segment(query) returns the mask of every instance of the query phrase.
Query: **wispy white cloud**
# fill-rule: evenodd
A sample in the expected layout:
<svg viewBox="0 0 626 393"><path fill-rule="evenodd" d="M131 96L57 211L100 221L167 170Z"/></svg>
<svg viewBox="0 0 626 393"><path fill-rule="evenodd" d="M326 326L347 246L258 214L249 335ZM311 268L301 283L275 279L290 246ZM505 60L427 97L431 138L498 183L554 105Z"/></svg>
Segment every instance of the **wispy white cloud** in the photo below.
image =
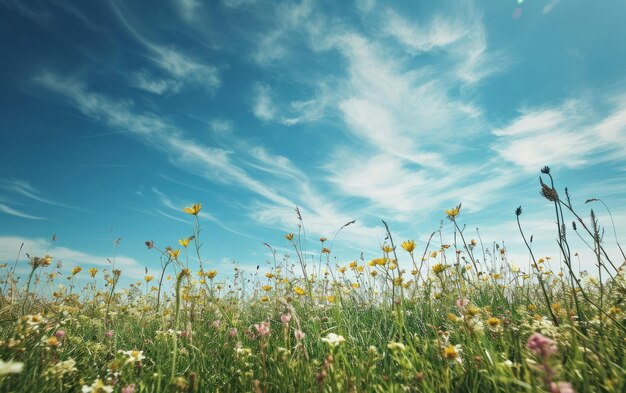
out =
<svg viewBox="0 0 626 393"><path fill-rule="evenodd" d="M191 57L181 52L180 49L172 45L169 46L154 42L143 35L129 20L120 7L113 0L110 3L117 16L134 38L148 49L150 53L148 56L153 62L157 66L167 73L174 79L171 83L183 83L187 86L196 87L198 86L203 87L209 92L214 92L221 84L221 79L217 67L210 64L206 64ZM161 89L158 83L148 77L146 86L155 90Z"/></svg>
<svg viewBox="0 0 626 393"><path fill-rule="evenodd" d="M0 204L0 212L2 212L6 214L18 217L23 218L35 220L45 220L46 218L35 216L13 208L5 204L1 203Z"/></svg>
<svg viewBox="0 0 626 393"><path fill-rule="evenodd" d="M16 256L21 244L24 244L22 255L19 264L27 264L25 254L28 253L32 256L43 256L47 254L53 257L55 261L60 260L66 270L78 265L82 267L111 268L110 257L99 255L93 255L75 248L64 246L60 246L54 243L51 244L50 240L42 238L27 238L16 236L0 236L0 260L15 260ZM143 278L145 269L136 259L122 255L117 255L115 258L116 268L122 269L123 277L132 279Z"/></svg>
<svg viewBox="0 0 626 393"><path fill-rule="evenodd" d="M561 3L561 0L549 0L547 4L542 8L542 14L546 15L550 13L553 9Z"/></svg>
<svg viewBox="0 0 626 393"><path fill-rule="evenodd" d="M533 108L524 108L520 110L520 115L503 128L492 130L499 140L491 146L503 159L516 164L530 172L534 171L546 164L568 168L578 168L612 160L623 161L626 144L623 139L626 134L626 98L620 96L615 98L598 100L603 103L608 102L609 111L602 111L592 104L592 97L586 97L568 100L558 105Z"/></svg>
<svg viewBox="0 0 626 393"><path fill-rule="evenodd" d="M265 121L269 121L274 119L277 110L271 96L271 90L269 86L265 84L257 83L254 87L255 96L255 100L253 108L253 112L256 117L261 120Z"/></svg>
<svg viewBox="0 0 626 393"><path fill-rule="evenodd" d="M20 180L2 180L0 183L0 189L16 194L23 197L26 197L32 200L46 204L60 207L83 210L75 206L66 205L61 203L42 196L41 192L27 182Z"/></svg>
<svg viewBox="0 0 626 393"><path fill-rule="evenodd" d="M318 90L314 97L304 100L294 100L284 105L285 109L279 109L279 105L275 102L274 93L271 87L268 84L256 83L253 88L255 99L253 105L253 113L259 119L265 121L273 121L288 126L292 126L306 122L314 121L320 118L323 114L326 107L330 104L331 94L328 87L323 82L318 86Z"/></svg>
<svg viewBox="0 0 626 393"><path fill-rule="evenodd" d="M196 0L175 0L174 3L177 7L182 17L187 21L193 20L198 10L201 6L200 2Z"/></svg>
<svg viewBox="0 0 626 393"><path fill-rule="evenodd" d="M131 83L138 88L154 94L160 95L168 92L175 93L179 91L181 87L181 84L171 79L165 79L157 78L152 75L146 70L142 70L132 74Z"/></svg>

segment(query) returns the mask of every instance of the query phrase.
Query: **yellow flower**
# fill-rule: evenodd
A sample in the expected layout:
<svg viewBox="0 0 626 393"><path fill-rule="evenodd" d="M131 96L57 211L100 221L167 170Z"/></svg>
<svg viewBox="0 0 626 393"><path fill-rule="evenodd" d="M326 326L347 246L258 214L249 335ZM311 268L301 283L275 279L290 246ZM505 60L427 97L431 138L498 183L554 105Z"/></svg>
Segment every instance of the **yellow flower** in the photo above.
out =
<svg viewBox="0 0 626 393"><path fill-rule="evenodd" d="M186 248L188 245L190 241L190 238L184 238L186 239L182 239L178 240L178 243L182 246Z"/></svg>
<svg viewBox="0 0 626 393"><path fill-rule="evenodd" d="M268 302L270 300L268 296L264 296L260 298L260 301L264 303L264 302Z"/></svg>
<svg viewBox="0 0 626 393"><path fill-rule="evenodd" d="M294 288L294 292L298 295L303 295L307 292L301 287L297 286L295 287Z"/></svg>
<svg viewBox="0 0 626 393"><path fill-rule="evenodd" d="M364 271L364 267L362 266L357 266L357 271L360 273Z"/></svg>
<svg viewBox="0 0 626 393"><path fill-rule="evenodd" d="M412 240L407 240L402 243L401 246L404 250L410 253L412 253L414 250L416 246L415 242Z"/></svg>
<svg viewBox="0 0 626 393"><path fill-rule="evenodd" d="M448 345L444 348L443 353L443 355L446 360L448 360L452 361L460 359L460 354L461 350L460 345Z"/></svg>
<svg viewBox="0 0 626 393"><path fill-rule="evenodd" d="M352 261L349 265L349 266L351 269L355 269L357 266L357 261Z"/></svg>
<svg viewBox="0 0 626 393"><path fill-rule="evenodd" d="M392 247L388 245L385 245L381 247L382 251L385 253L390 253L394 250L393 249Z"/></svg>
<svg viewBox="0 0 626 393"><path fill-rule="evenodd" d="M445 211L448 217L449 218L453 220L454 219L457 217L460 211L460 204L459 206L449 209Z"/></svg>
<svg viewBox="0 0 626 393"><path fill-rule="evenodd" d="M294 234L293 233L289 233L285 235L285 237L288 241L292 241L294 237Z"/></svg>
<svg viewBox="0 0 626 393"><path fill-rule="evenodd" d="M145 275L144 279L146 282L147 283L153 280L154 278L154 276L149 275Z"/></svg>
<svg viewBox="0 0 626 393"><path fill-rule="evenodd" d="M327 301L330 303L334 303L335 301L335 296L329 295L331 296L327 296Z"/></svg>
<svg viewBox="0 0 626 393"><path fill-rule="evenodd" d="M179 255L181 250L179 249L176 250L170 249L168 252L171 258L176 259L178 259Z"/></svg>
<svg viewBox="0 0 626 393"><path fill-rule="evenodd" d="M443 272L444 271L446 267L442 263L438 263L434 265L433 264L432 269L435 274L439 274Z"/></svg>
<svg viewBox="0 0 626 393"><path fill-rule="evenodd" d="M357 289L361 286L360 285L359 283L353 283L351 284L352 288Z"/></svg>
<svg viewBox="0 0 626 393"><path fill-rule="evenodd" d="M82 267L78 266L77 266L72 269L72 275L75 275L82 271Z"/></svg>
<svg viewBox="0 0 626 393"><path fill-rule="evenodd" d="M437 256L437 251L433 251L430 255L432 258L436 258Z"/></svg>
<svg viewBox="0 0 626 393"><path fill-rule="evenodd" d="M274 274L270 272L266 273L265 272L265 276L269 279L272 279L274 276Z"/></svg>
<svg viewBox="0 0 626 393"><path fill-rule="evenodd" d="M347 268L346 270L346 267L339 267L338 269L341 274L342 272L342 274L346 272Z"/></svg>
<svg viewBox="0 0 626 393"><path fill-rule="evenodd" d="M94 268L90 268L89 271L89 273L92 278L95 277L98 271L98 269Z"/></svg>
<svg viewBox="0 0 626 393"><path fill-rule="evenodd" d="M495 317L491 317L487 319L487 324L492 328L496 328L501 324L501 320L499 318Z"/></svg>
<svg viewBox="0 0 626 393"><path fill-rule="evenodd" d="M376 277L378 274L378 272L374 270L375 271L371 271L370 273L372 277Z"/></svg>
<svg viewBox="0 0 626 393"><path fill-rule="evenodd" d="M195 215L197 216L200 211L202 207L201 203L196 203L198 204L194 204L190 207L186 207L182 210L186 213L191 215Z"/></svg>
<svg viewBox="0 0 626 393"><path fill-rule="evenodd" d="M56 336L51 336L46 340L46 344L50 347L55 347L59 346L59 342Z"/></svg>
<svg viewBox="0 0 626 393"><path fill-rule="evenodd" d="M212 279L216 277L217 273L216 269L211 271L207 272L206 275L209 279Z"/></svg>
<svg viewBox="0 0 626 393"><path fill-rule="evenodd" d="M265 291L270 291L272 288L273 287L269 285L266 285L262 286L262 289Z"/></svg>

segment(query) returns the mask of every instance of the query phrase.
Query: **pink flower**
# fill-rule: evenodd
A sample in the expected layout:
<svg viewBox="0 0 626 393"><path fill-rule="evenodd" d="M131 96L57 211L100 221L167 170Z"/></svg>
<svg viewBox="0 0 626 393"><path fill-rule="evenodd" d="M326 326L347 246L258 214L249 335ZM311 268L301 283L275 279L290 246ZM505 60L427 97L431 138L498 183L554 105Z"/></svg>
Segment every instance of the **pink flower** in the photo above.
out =
<svg viewBox="0 0 626 393"><path fill-rule="evenodd" d="M469 300L465 298L458 298L456 301L456 306L460 309L462 310L463 309L469 304Z"/></svg>
<svg viewBox="0 0 626 393"><path fill-rule="evenodd" d="M304 338L305 334L305 333L300 330L295 330L294 334L297 342L299 342Z"/></svg>
<svg viewBox="0 0 626 393"><path fill-rule="evenodd" d="M110 330L106 332L105 331L105 336L110 339L114 336L114 331Z"/></svg>
<svg viewBox="0 0 626 393"><path fill-rule="evenodd" d="M239 331L235 328L233 328L229 330L229 337L233 338L237 336L238 332Z"/></svg>
<svg viewBox="0 0 626 393"><path fill-rule="evenodd" d="M557 351L556 342L548 338L537 332L534 332L529 338L527 344L527 348L534 352L537 355L546 358Z"/></svg>
<svg viewBox="0 0 626 393"><path fill-rule="evenodd" d="M219 329L221 325L221 321L220 320L216 320L212 322L212 327L216 329Z"/></svg>
<svg viewBox="0 0 626 393"><path fill-rule="evenodd" d="M264 321L259 324L255 324L254 326L260 336L262 337L270 334L270 322L268 321Z"/></svg>
<svg viewBox="0 0 626 393"><path fill-rule="evenodd" d="M550 385L550 392L553 393L575 393L575 391L572 385L570 384L572 383L560 381L562 382L552 382Z"/></svg>
<svg viewBox="0 0 626 393"><path fill-rule="evenodd" d="M281 320L284 325L288 325L292 317L291 313L285 313L287 314L282 314L280 318L281 318Z"/></svg>
<svg viewBox="0 0 626 393"><path fill-rule="evenodd" d="M55 337L60 341L62 341L64 338L66 334L67 333L63 330L57 330L54 334Z"/></svg>
<svg viewBox="0 0 626 393"><path fill-rule="evenodd" d="M136 385L135 384L131 384L121 389L121 393L134 393Z"/></svg>

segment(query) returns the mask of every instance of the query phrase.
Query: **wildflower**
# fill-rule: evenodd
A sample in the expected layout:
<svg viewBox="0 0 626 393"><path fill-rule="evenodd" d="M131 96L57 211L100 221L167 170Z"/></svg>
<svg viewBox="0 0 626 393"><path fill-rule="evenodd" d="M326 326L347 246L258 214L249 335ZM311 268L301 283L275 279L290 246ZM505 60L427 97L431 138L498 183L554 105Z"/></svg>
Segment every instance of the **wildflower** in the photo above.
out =
<svg viewBox="0 0 626 393"><path fill-rule="evenodd" d="M132 350L130 351L120 351L122 350L118 351L122 353L127 357L127 363L137 363L142 361L146 357L143 355L143 351Z"/></svg>
<svg viewBox="0 0 626 393"><path fill-rule="evenodd" d="M330 254L330 249L325 247L322 249L322 253L329 254Z"/></svg>
<svg viewBox="0 0 626 393"><path fill-rule="evenodd" d="M82 267L78 266L77 266L72 269L72 274L73 276L77 274L82 271Z"/></svg>
<svg viewBox="0 0 626 393"><path fill-rule="evenodd" d="M336 333L330 333L325 337L321 339L321 340L325 342L332 348L336 347L342 343L345 342L345 338L343 336L335 334Z"/></svg>
<svg viewBox="0 0 626 393"><path fill-rule="evenodd" d="M16 374L21 373L23 368L24 364L20 362L15 362L11 360L10 360L6 362L0 359L0 376L4 376L10 374Z"/></svg>
<svg viewBox="0 0 626 393"><path fill-rule="evenodd" d="M383 252L387 254L392 252L393 250L394 249L390 246L385 244L381 248Z"/></svg>
<svg viewBox="0 0 626 393"><path fill-rule="evenodd" d="M239 331L235 328L231 328L228 333L230 338L235 338L237 336L238 332Z"/></svg>
<svg viewBox="0 0 626 393"><path fill-rule="evenodd" d="M52 336L45 340L47 346L51 347L52 348L57 347L60 345L59 341L56 336Z"/></svg>
<svg viewBox="0 0 626 393"><path fill-rule="evenodd" d="M527 348L539 356L546 358L550 355L556 352L556 342L548 338L537 332L534 332L529 338L527 344Z"/></svg>
<svg viewBox="0 0 626 393"><path fill-rule="evenodd" d="M271 332L270 327L270 323L269 321L265 321L258 324L255 324L254 326L260 336L263 337L269 335Z"/></svg>
<svg viewBox="0 0 626 393"><path fill-rule="evenodd" d="M401 245L402 248L409 253L412 253L414 250L416 246L415 242L412 240L406 240L408 241L404 241Z"/></svg>
<svg viewBox="0 0 626 393"><path fill-rule="evenodd" d="M336 299L335 296L330 295L328 296L327 297L327 301L330 303L334 303Z"/></svg>
<svg viewBox="0 0 626 393"><path fill-rule="evenodd" d="M121 393L134 393L135 391L136 385L134 384L130 384L121 389Z"/></svg>
<svg viewBox="0 0 626 393"><path fill-rule="evenodd" d="M180 249L175 250L171 249L169 251L168 249L169 256L173 259L178 259L180 253Z"/></svg>
<svg viewBox="0 0 626 393"><path fill-rule="evenodd" d="M145 275L144 279L146 283L147 283L153 280L154 278L154 276L149 275Z"/></svg>
<svg viewBox="0 0 626 393"><path fill-rule="evenodd" d="M272 279L274 276L274 274L270 272L266 273L265 272L265 276L269 279Z"/></svg>
<svg viewBox="0 0 626 393"><path fill-rule="evenodd" d="M349 265L350 268L353 269L357 268L357 261L352 261Z"/></svg>
<svg viewBox="0 0 626 393"><path fill-rule="evenodd" d="M211 326L216 329L219 329L221 325L221 320L216 320L212 322Z"/></svg>
<svg viewBox="0 0 626 393"><path fill-rule="evenodd" d="M96 268L90 268L89 271L90 276L93 278L95 277L98 271L98 269Z"/></svg>
<svg viewBox="0 0 626 393"><path fill-rule="evenodd" d="M45 378L48 379L53 377L61 379L66 375L76 372L77 370L75 366L76 364L75 360L71 358L65 361L60 361L48 368L44 374Z"/></svg>
<svg viewBox="0 0 626 393"><path fill-rule="evenodd" d="M443 348L443 357L447 360L452 361L456 361L460 363L462 363L462 357L461 359L460 354L462 351L461 346L457 344L458 345L452 345L450 344Z"/></svg>
<svg viewBox="0 0 626 393"><path fill-rule="evenodd" d="M87 385L83 385L82 389L82 393L109 393L113 392L114 387L105 385L101 379L96 379L93 384L89 386Z"/></svg>
<svg viewBox="0 0 626 393"><path fill-rule="evenodd" d="M109 339L113 338L114 334L114 331L110 330L106 332L105 333L105 337Z"/></svg>
<svg viewBox="0 0 626 393"><path fill-rule="evenodd" d="M289 324L290 321L292 317L291 313L287 313L285 314L281 314L281 316L280 318L282 323L285 325Z"/></svg>
<svg viewBox="0 0 626 393"><path fill-rule="evenodd" d="M460 205L451 209L445 210L445 212L447 215L449 219L454 220L458 215L460 211Z"/></svg>
<svg viewBox="0 0 626 393"><path fill-rule="evenodd" d="M289 233L284 236L288 241L292 241L294 237L294 234L293 233Z"/></svg>
<svg viewBox="0 0 626 393"><path fill-rule="evenodd" d="M294 292L298 295L303 295L307 292L301 287L297 286L295 287L294 288Z"/></svg>
<svg viewBox="0 0 626 393"><path fill-rule="evenodd" d="M63 340L66 334L67 333L63 330L57 330L54 334L55 337L59 340Z"/></svg>
<svg viewBox="0 0 626 393"><path fill-rule="evenodd" d="M269 302L269 300L270 300L268 296L264 296L260 298L260 302L265 303L265 302Z"/></svg>
<svg viewBox="0 0 626 393"><path fill-rule="evenodd" d="M198 204L194 204L190 207L185 207L183 210L184 212L188 214L197 216L200 211L202 207L201 203L196 203Z"/></svg>
<svg viewBox="0 0 626 393"><path fill-rule="evenodd" d="M469 299L463 298L458 298L456 301L456 306L460 309L464 309L469 303L470 302Z"/></svg>
<svg viewBox="0 0 626 393"><path fill-rule="evenodd" d="M440 274L445 270L446 266L441 263L438 263L432 266L432 268L433 272L436 274Z"/></svg>
<svg viewBox="0 0 626 393"><path fill-rule="evenodd" d="M186 248L189 244L190 242L190 238L186 238L178 240L178 242L181 246Z"/></svg>
<svg viewBox="0 0 626 393"><path fill-rule="evenodd" d="M272 286L268 285L263 285L261 288L265 291L270 291L272 288Z"/></svg>
<svg viewBox="0 0 626 393"><path fill-rule="evenodd" d="M486 320L487 324L491 329L496 330L500 327L501 323L501 321L499 318L495 317L491 317Z"/></svg>
<svg viewBox="0 0 626 393"><path fill-rule="evenodd" d="M294 335L295 337L297 342L299 342L304 338L305 334L305 333L300 330L295 330Z"/></svg>
<svg viewBox="0 0 626 393"><path fill-rule="evenodd" d="M206 276L210 279L214 279L216 277L217 273L217 271L213 270L212 270L208 272L207 271Z"/></svg>
<svg viewBox="0 0 626 393"><path fill-rule="evenodd" d="M148 241L146 241L145 244L146 245L148 249L152 249L154 246L154 241L150 240Z"/></svg>
<svg viewBox="0 0 626 393"><path fill-rule="evenodd" d="M353 289L358 289L360 286L360 284L358 283L352 283L351 286Z"/></svg>

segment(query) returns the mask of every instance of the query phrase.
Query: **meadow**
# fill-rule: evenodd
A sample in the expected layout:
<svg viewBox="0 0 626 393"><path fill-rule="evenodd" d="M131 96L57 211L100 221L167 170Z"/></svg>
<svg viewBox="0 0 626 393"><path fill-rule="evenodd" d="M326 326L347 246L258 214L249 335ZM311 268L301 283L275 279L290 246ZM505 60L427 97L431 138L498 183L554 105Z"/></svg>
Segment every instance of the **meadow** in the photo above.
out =
<svg viewBox="0 0 626 393"><path fill-rule="evenodd" d="M611 256L595 213L581 216L571 203L568 191L557 191L548 167L542 169L541 196L554 205L544 219L555 223L555 250L552 257L535 254L523 223L523 208L509 212L517 221L529 255L525 267L509 263L506 247L486 245L465 227L462 204L441 213L453 226L455 243L444 243L436 230L425 243L395 238L390 227L376 259L335 262L332 239L307 240L303 218L294 232L283 235L292 251L287 259L268 243L269 261L250 274L235 266L234 278L227 280L202 258L201 204L180 209L194 227L193 235L174 242L177 247L165 247L147 240L147 254L160 261L161 271L129 286L122 287L123 265L104 270L75 268L67 275L59 275L54 255L29 255L30 275L17 280L16 263L1 260L0 335L0 392L483 392L626 392L626 333L624 252ZM592 253L595 272L580 273L569 238L580 235ZM603 201L592 198L585 207L603 207ZM312 261L304 247L317 253ZM50 295L41 288L54 288Z"/></svg>

